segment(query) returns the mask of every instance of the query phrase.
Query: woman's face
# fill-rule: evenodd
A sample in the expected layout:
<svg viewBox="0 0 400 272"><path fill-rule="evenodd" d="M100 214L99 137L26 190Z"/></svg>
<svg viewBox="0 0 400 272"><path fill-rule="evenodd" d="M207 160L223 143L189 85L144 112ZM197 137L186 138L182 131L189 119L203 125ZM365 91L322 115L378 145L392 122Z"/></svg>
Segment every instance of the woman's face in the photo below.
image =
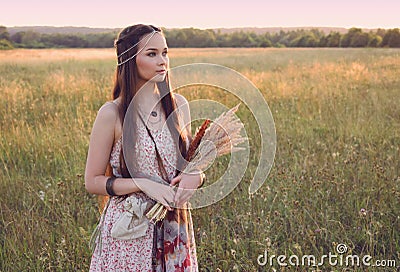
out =
<svg viewBox="0 0 400 272"><path fill-rule="evenodd" d="M139 54L136 57L136 61L138 72L140 78L144 83L148 81L156 82L160 82L164 80L169 66L168 49L164 36L160 33L156 32L149 40L151 33L144 35L141 40L138 46L138 51L140 50Z"/></svg>

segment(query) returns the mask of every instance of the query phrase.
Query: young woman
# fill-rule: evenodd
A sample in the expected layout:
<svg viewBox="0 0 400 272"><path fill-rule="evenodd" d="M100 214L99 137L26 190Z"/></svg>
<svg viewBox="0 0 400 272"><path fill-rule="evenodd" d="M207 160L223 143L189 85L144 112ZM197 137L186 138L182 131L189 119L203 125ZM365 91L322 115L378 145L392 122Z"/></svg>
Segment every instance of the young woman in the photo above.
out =
<svg viewBox="0 0 400 272"><path fill-rule="evenodd" d="M168 73L169 66L168 46L160 28L149 25L134 25L121 30L115 42L117 57L117 65L113 96L114 100L106 103L99 109L91 134L85 174L85 187L89 193L109 196L109 200L103 213L99 229L99 235L91 262L90 271L198 271L195 245L191 215L187 202L191 195L188 189L196 189L202 182L202 175L179 173L179 166L185 156L191 136L190 125L190 115L188 103L184 97L171 92ZM141 203L154 204L156 200L169 209L165 219L155 224L139 218L145 223L143 236L130 239L119 239L112 235L114 226L127 207L125 201L133 198Z"/></svg>

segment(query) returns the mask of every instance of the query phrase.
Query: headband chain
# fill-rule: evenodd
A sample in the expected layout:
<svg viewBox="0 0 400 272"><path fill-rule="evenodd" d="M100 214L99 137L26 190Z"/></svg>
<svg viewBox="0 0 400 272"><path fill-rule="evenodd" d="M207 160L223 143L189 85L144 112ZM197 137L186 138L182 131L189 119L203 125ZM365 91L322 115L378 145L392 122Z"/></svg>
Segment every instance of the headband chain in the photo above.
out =
<svg viewBox="0 0 400 272"><path fill-rule="evenodd" d="M145 44L141 49L132 56L125 60L117 63L117 66L119 66L131 60L132 59L141 52L148 43L152 37L153 37L155 33L160 32L158 31L154 30L148 35L150 35ZM118 59L123 55L125 54L139 44L141 40L140 40L132 46L127 49L123 52L117 56L117 60Z"/></svg>

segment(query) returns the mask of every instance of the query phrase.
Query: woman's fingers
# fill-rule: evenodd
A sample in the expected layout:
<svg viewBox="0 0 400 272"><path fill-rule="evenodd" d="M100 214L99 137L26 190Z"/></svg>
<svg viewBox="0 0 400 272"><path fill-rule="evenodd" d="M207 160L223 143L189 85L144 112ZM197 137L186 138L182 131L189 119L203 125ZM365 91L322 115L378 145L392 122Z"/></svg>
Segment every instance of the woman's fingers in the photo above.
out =
<svg viewBox="0 0 400 272"><path fill-rule="evenodd" d="M152 184L152 186L147 188L146 189L148 195L152 198L156 200L163 205L168 208L171 209L172 204L174 200L175 194L174 188L168 185L164 185L160 184L156 183L158 184Z"/></svg>
<svg viewBox="0 0 400 272"><path fill-rule="evenodd" d="M172 211L173 210L170 205L166 199L162 199L164 200L160 202L163 206L165 206L166 209L170 211Z"/></svg>
<svg viewBox="0 0 400 272"><path fill-rule="evenodd" d="M167 186L165 186L165 190L163 193L163 202L165 203L161 203L169 210L172 210L172 208L176 207L175 197L175 193L174 188Z"/></svg>
<svg viewBox="0 0 400 272"><path fill-rule="evenodd" d="M186 188L178 187L177 191L174 198L174 202L177 203L183 203L187 201L193 194L195 191L196 190ZM185 201L182 201L183 200Z"/></svg>
<svg viewBox="0 0 400 272"><path fill-rule="evenodd" d="M191 198L195 191L196 190L190 189L188 189L178 188L178 191L176 195L175 196L175 200L174 200L177 206L180 207L185 203ZM179 195L178 193L179 191Z"/></svg>
<svg viewBox="0 0 400 272"><path fill-rule="evenodd" d="M179 203L179 199L180 200L183 189L180 187L179 186L176 192L174 197L174 201L175 203Z"/></svg>
<svg viewBox="0 0 400 272"><path fill-rule="evenodd" d="M171 186L175 186L177 184L181 181L182 177L183 176L179 175L178 176L172 179L170 183Z"/></svg>

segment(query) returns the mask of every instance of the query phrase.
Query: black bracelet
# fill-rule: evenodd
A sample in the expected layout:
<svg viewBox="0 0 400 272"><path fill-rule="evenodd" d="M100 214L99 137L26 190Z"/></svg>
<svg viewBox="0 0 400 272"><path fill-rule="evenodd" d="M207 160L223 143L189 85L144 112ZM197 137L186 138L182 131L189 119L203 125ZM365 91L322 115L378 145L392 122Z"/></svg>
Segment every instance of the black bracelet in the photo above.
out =
<svg viewBox="0 0 400 272"><path fill-rule="evenodd" d="M113 184L116 178L116 177L111 176L113 177L109 177L106 182L106 190L108 195L111 196L116 196L116 195L113 189Z"/></svg>

